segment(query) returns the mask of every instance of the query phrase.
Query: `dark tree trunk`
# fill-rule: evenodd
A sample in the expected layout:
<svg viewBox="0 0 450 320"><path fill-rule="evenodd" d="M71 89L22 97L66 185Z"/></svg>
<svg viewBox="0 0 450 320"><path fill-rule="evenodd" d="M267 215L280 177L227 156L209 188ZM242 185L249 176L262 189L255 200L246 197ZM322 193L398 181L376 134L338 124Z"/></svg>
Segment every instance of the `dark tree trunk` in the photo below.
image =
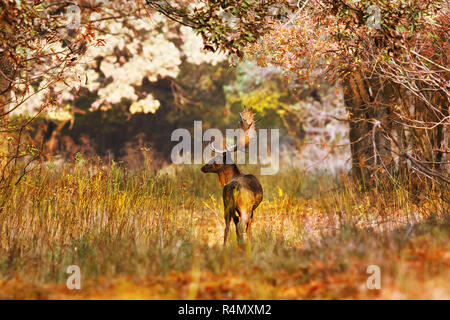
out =
<svg viewBox="0 0 450 320"><path fill-rule="evenodd" d="M349 114L350 125L349 138L351 144L352 164L352 174L355 180L359 182L363 187L368 187L376 183L381 176L386 172L392 169L391 145L390 141L386 135L385 130L390 131L391 125L389 110L389 106L394 95L392 87L383 83L378 79L365 79L363 75L357 72L350 75L343 81L344 89L344 96L345 104Z"/></svg>
<svg viewBox="0 0 450 320"><path fill-rule="evenodd" d="M5 163L8 152L8 146L7 135L5 131L8 126L8 122L9 118L7 114L9 106L11 94L11 89L13 73L13 69L10 60L5 54L0 54L0 120L0 172L3 167Z"/></svg>
<svg viewBox="0 0 450 320"><path fill-rule="evenodd" d="M297 150L301 150L303 147L303 145L306 133L303 126L303 122L299 119L295 113L288 110L285 110L284 114L282 115L281 116L282 121L288 132L291 137L293 137Z"/></svg>

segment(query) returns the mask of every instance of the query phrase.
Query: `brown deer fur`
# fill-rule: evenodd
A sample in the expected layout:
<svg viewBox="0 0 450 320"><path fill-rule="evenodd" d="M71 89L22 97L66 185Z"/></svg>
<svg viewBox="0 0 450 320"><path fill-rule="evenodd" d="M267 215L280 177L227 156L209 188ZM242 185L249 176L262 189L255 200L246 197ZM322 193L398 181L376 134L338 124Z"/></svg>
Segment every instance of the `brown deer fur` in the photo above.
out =
<svg viewBox="0 0 450 320"><path fill-rule="evenodd" d="M224 244L226 244L229 232L229 226L232 218L235 224L238 243L244 244L243 234L245 231L248 241L251 237L250 234L251 224L254 212L262 200L263 196L263 190L261 185L256 177L252 175L246 175L241 172L236 164L231 161L231 152L236 151L236 147L222 151L214 150L219 154L202 167L201 171L205 173L218 173L219 181L223 188L224 217L225 219ZM243 116L249 110L245 109L241 115L241 125L244 121ZM248 138L245 144L245 147L248 147ZM251 119L253 122L253 113Z"/></svg>

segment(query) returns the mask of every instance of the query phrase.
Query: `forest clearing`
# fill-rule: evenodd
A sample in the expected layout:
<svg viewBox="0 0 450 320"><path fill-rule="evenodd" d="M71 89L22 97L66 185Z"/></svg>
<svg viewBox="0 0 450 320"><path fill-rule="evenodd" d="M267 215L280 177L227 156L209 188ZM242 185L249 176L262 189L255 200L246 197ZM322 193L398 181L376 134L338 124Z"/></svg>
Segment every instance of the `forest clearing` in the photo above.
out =
<svg viewBox="0 0 450 320"><path fill-rule="evenodd" d="M0 300L76 299L229 300L450 299L450 2L438 0L144 0L76 0L0 0Z"/></svg>
<svg viewBox="0 0 450 320"><path fill-rule="evenodd" d="M8 299L267 299L444 299L450 298L449 277L450 253L448 205L437 197L429 199L401 188L377 193L361 193L346 181L327 177L311 177L294 170L260 179L265 191L265 198L256 213L251 247L238 248L233 225L229 246L223 247L223 208L220 189L216 176L205 177L198 168L182 169L174 176L158 175L145 169L130 173L117 166L106 170L93 163L87 162L83 165L68 165L61 168L47 168L34 172L10 195L11 199L0 219L1 237L0 297ZM82 273L82 290L67 290L67 265L78 264ZM381 269L381 290L369 290L366 285L368 265L378 265Z"/></svg>

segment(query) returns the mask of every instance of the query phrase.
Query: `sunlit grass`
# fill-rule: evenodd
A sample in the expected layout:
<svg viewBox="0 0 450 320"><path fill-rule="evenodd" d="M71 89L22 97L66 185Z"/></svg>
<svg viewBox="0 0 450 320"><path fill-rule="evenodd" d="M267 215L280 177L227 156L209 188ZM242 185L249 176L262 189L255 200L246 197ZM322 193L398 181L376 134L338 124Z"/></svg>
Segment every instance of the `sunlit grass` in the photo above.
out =
<svg viewBox="0 0 450 320"><path fill-rule="evenodd" d="M378 192L359 192L345 177L311 176L292 169L275 176L260 176L264 191L264 200L256 211L252 232L253 241L250 247L242 249L237 246L233 226L230 244L223 248L223 208L217 176L202 174L196 166L179 167L173 175L159 175L149 169L127 170L115 164L107 167L96 162L78 159L76 163L57 167L49 165L34 169L8 194L1 195L1 203L5 203L0 212L0 298L100 298L207 299L230 298L270 299L339 298L450 298L450 241L448 207L437 191L429 191L419 199L406 189L398 187ZM74 264L82 269L82 290L69 291L65 286L67 266ZM382 290L366 289L366 267L372 264L380 265L382 272Z"/></svg>

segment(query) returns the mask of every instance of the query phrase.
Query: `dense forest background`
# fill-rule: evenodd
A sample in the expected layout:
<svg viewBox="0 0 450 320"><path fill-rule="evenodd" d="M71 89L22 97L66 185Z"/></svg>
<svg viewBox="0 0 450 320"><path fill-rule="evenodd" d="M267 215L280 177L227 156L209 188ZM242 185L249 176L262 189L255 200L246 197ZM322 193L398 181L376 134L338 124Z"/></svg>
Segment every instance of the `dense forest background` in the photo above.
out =
<svg viewBox="0 0 450 320"><path fill-rule="evenodd" d="M133 166L139 161L135 150L149 147L156 167L168 162L168 155L172 145L167 138L176 127L191 128L194 119L203 121L205 127L224 128L236 122L236 112L245 104L259 112L262 126L282 128L284 151L289 163L297 163L304 168L327 168L334 172L351 169L351 174L364 187L414 176L418 184L432 181L448 184L448 98L448 4L441 1L399 1L392 3L372 1L345 2L311 1L186 2L182 1L88 2L77 5L55 2L2 1L2 26L2 123L4 140L3 152L11 159L4 172L18 167L17 158L26 155L47 159L57 156L72 160L77 152L122 160Z"/></svg>
<svg viewBox="0 0 450 320"><path fill-rule="evenodd" d="M105 159L124 161L126 165L134 167L143 161L143 147L150 154L156 169L170 164L171 149L177 142L170 142L171 133L178 128L185 128L192 132L194 120L202 120L204 129L211 128L218 128L222 130L234 127L238 120L237 115L244 105L253 106L259 113L261 127L281 129L281 141L285 156L291 161L296 158L299 167L302 157L304 167L313 164L314 159L317 164L309 169L325 168L330 161L332 170L340 170L350 167L341 153L334 150L333 146L346 144L348 131L346 124L330 116L337 114L345 117L342 102L342 94L337 86L331 88L325 84L318 88L298 81L286 79L280 70L274 68L270 70L260 68L251 62L239 62L236 67L230 67L229 62L225 60L215 65L204 63L197 65L184 61L180 64L180 71L176 78L158 78L154 83L144 79L139 89L152 95L160 104L157 109L147 113L130 111L131 101L113 105L107 110L90 110L94 98L88 92L82 93L64 110L68 114L61 115L56 113L40 117L33 126L32 134L36 141L44 141L44 150L47 160L61 157L65 160L73 160L78 152L89 158L99 155ZM321 154L321 148L327 145L329 154ZM302 148L309 148L305 158L301 156ZM349 156L349 150L344 147L344 155ZM322 161L318 160L317 152L323 157ZM67 118L59 119L60 115Z"/></svg>

